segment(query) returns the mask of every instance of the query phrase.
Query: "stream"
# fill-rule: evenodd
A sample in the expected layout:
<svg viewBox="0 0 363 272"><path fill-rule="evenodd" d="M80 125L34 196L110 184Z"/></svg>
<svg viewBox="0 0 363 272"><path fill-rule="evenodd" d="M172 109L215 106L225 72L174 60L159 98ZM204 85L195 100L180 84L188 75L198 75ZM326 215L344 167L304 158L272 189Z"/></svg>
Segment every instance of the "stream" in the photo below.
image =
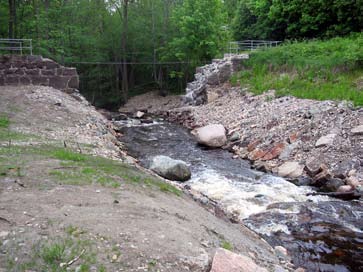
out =
<svg viewBox="0 0 363 272"><path fill-rule="evenodd" d="M363 271L363 208L362 201L341 201L323 196L305 196L314 189L306 186L297 186L279 177L253 170L248 162L240 159L233 159L230 152L219 149L208 149L198 145L187 130L177 125L161 120L155 120L149 124L142 124L139 120L129 119L124 121L115 121L114 124L119 127L124 136L119 139L125 143L129 154L139 159L143 166L148 167L151 157L158 155L164 155L185 161L190 166L192 173L192 178L185 184L207 196L220 204L225 211L241 221L249 228L259 234L272 246L282 246L287 249L295 266L304 268L308 271Z"/></svg>

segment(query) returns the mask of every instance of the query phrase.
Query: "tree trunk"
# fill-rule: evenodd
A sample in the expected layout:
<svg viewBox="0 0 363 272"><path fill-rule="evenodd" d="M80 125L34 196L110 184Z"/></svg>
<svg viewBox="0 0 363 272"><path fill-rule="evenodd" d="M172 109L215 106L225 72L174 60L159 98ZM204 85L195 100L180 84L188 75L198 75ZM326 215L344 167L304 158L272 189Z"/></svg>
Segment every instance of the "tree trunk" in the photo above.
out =
<svg viewBox="0 0 363 272"><path fill-rule="evenodd" d="M15 0L9 0L9 19L8 24L9 22L8 33L9 39L14 39L15 37L15 32L16 14L16 5Z"/></svg>
<svg viewBox="0 0 363 272"><path fill-rule="evenodd" d="M128 23L128 6L129 0L124 0L123 3L123 26L122 39L121 43L123 55L123 59L122 80L122 94L125 104L128 98L128 82L127 61L127 43Z"/></svg>

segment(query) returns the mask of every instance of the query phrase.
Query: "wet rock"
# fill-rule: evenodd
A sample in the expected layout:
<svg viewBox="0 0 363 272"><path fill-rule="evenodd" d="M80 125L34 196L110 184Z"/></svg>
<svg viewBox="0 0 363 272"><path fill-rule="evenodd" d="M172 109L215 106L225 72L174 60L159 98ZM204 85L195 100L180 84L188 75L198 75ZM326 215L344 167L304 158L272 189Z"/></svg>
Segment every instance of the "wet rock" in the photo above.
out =
<svg viewBox="0 0 363 272"><path fill-rule="evenodd" d="M296 178L302 175L304 167L305 166L301 165L297 162L289 161L290 162L286 162L279 167L278 168L277 172L279 176L292 178Z"/></svg>
<svg viewBox="0 0 363 272"><path fill-rule="evenodd" d="M313 185L319 187L323 186L332 176L327 166L323 164L321 166L322 171L321 171L316 175L313 178Z"/></svg>
<svg viewBox="0 0 363 272"><path fill-rule="evenodd" d="M357 162L351 159L349 159L347 160L339 161L335 166L332 171L333 175L336 177L343 179L348 176L350 171L355 167L359 167L359 163L357 166Z"/></svg>
<svg viewBox="0 0 363 272"><path fill-rule="evenodd" d="M266 269L259 266L250 258L246 256L240 255L227 250L226 249L218 248L215 255L213 259L212 266L210 272L242 272L240 271L247 272L267 272Z"/></svg>
<svg viewBox="0 0 363 272"><path fill-rule="evenodd" d="M183 161L179 160L175 160L169 157L165 156L155 156L152 160L151 164L150 169L159 175L165 178L170 180L181 181L187 181L191 176L191 172L187 164Z"/></svg>
<svg viewBox="0 0 363 272"><path fill-rule="evenodd" d="M359 125L361 126L358 126L352 129L351 132L353 135L363 135L363 125Z"/></svg>
<svg viewBox="0 0 363 272"><path fill-rule="evenodd" d="M141 111L137 111L135 115L136 118L142 118L145 114L145 113Z"/></svg>
<svg viewBox="0 0 363 272"><path fill-rule="evenodd" d="M353 191L353 187L349 185L343 185L339 187L337 191L337 192L342 193L344 193Z"/></svg>
<svg viewBox="0 0 363 272"><path fill-rule="evenodd" d="M232 134L229 140L233 142L234 141L236 141L240 139L240 134L237 132L236 132Z"/></svg>
<svg viewBox="0 0 363 272"><path fill-rule="evenodd" d="M129 119L127 118L129 117L125 114L119 113L121 114L118 114L111 117L116 121L125 120Z"/></svg>
<svg viewBox="0 0 363 272"><path fill-rule="evenodd" d="M312 179L308 177L304 176L301 176L297 178L292 180L292 183L296 185L297 186L308 186L312 184Z"/></svg>
<svg viewBox="0 0 363 272"><path fill-rule="evenodd" d="M196 130L196 136L198 143L211 147L220 147L226 144L227 140L226 133L226 131L223 125L217 124L212 124L200 128Z"/></svg>
<svg viewBox="0 0 363 272"><path fill-rule="evenodd" d="M321 189L322 191L327 192L336 192L340 187L344 185L344 181L340 179L336 178L334 178L329 180L321 187Z"/></svg>
<svg viewBox="0 0 363 272"><path fill-rule="evenodd" d="M346 179L346 184L352 186L354 188L355 188L360 185L361 185L361 184L358 179L358 178L354 176L351 176Z"/></svg>
<svg viewBox="0 0 363 272"><path fill-rule="evenodd" d="M281 258L285 259L288 255L287 249L281 246L275 246L274 248L275 252L279 258Z"/></svg>
<svg viewBox="0 0 363 272"><path fill-rule="evenodd" d="M315 147L316 147L319 148L317 147L329 146L333 144L334 140L337 135L335 134L330 134L323 136L320 138L318 140L315 145Z"/></svg>

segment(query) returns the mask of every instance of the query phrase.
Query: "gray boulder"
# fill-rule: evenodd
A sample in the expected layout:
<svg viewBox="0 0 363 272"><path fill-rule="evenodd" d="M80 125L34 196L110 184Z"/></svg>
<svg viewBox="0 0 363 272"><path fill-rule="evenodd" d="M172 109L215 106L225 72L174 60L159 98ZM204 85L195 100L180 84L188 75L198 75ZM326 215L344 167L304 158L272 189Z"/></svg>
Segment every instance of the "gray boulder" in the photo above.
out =
<svg viewBox="0 0 363 272"><path fill-rule="evenodd" d="M223 125L217 124L212 124L197 129L195 132L196 140L197 138L198 143L211 147L220 147L226 144L227 140L226 133L226 131Z"/></svg>
<svg viewBox="0 0 363 272"><path fill-rule="evenodd" d="M167 179L177 181L187 181L191 176L191 172L188 166L185 162L180 160L176 160L166 156L158 155L160 156L155 156L152 160L151 164L150 169L159 175Z"/></svg>

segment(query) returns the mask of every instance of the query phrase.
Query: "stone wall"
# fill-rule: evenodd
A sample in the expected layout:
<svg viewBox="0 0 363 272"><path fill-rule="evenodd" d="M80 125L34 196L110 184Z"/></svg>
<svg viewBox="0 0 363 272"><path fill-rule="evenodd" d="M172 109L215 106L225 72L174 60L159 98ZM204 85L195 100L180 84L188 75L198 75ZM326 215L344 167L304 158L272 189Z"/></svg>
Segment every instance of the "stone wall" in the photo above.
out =
<svg viewBox="0 0 363 272"><path fill-rule="evenodd" d="M62 66L50 59L43 58L40 56L33 56L5 55L0 57L0 85L35 85L50 86L63 91L70 91L79 88L79 79L76 68L70 68Z"/></svg>
<svg viewBox="0 0 363 272"><path fill-rule="evenodd" d="M184 103L188 105L196 105L205 104L208 99L207 93L209 88L227 82L230 78L233 73L241 69L242 67L243 60L248 59L248 54L242 54L240 55L227 55L222 59L216 59L212 61L212 63L196 69L195 80L192 82L187 84L186 93L184 97Z"/></svg>

